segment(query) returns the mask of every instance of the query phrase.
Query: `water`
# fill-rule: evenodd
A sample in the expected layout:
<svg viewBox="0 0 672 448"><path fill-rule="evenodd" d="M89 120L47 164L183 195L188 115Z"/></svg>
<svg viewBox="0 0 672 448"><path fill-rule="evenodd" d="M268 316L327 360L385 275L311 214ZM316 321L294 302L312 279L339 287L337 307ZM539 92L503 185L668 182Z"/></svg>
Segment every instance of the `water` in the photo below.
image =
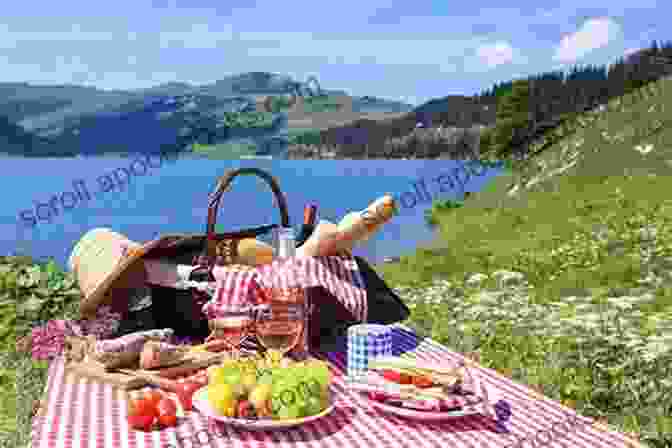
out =
<svg viewBox="0 0 672 448"><path fill-rule="evenodd" d="M270 172L277 180L287 199L291 224L298 229L302 220L304 205L315 202L318 206L318 219L328 219L336 223L348 212L363 209L382 194L391 193L401 200L400 213L368 242L354 251L375 263L385 258L412 252L417 245L431 242L434 233L425 225L424 212L431 204L431 199L415 182L424 180L431 197L444 199L461 197L460 187L449 188L448 178L462 163L448 160L416 161L401 160L333 161L235 160L207 160L183 158L173 162L153 158L143 176L141 163L133 163L135 159L119 157L44 159L0 158L2 201L0 216L0 254L26 254L39 258L52 257L63 266L75 244L86 231L96 227L109 227L140 243L166 233L205 233L208 199L219 177L232 168L257 167ZM223 194L217 221L219 232L281 222L270 188L257 177L237 177L228 191ZM469 191L477 191L499 171L492 169L479 177L473 177L464 188ZM443 180L435 181L442 174Z"/></svg>

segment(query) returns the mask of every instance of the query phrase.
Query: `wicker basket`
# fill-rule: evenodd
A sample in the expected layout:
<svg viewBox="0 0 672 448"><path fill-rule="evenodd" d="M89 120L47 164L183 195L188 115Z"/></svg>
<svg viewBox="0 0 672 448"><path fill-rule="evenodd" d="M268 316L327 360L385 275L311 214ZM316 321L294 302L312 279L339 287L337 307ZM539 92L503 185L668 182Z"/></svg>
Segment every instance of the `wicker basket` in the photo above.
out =
<svg viewBox="0 0 672 448"><path fill-rule="evenodd" d="M236 177L242 175L256 175L265 181L271 189L274 195L279 209L282 227L290 227L290 222L286 200L280 189L278 182L273 176L257 168L244 168L233 170L221 178L210 198L209 202L205 249L198 261L203 268L211 273L213 266L225 266L229 269L249 270L254 268L237 264L238 254L238 244L241 239L249 237L249 231L227 234L227 238L218 238L215 232L216 219L223 193L228 190ZM290 353L294 356L301 357L308 353L308 321L306 321L299 343ZM218 327L216 321L210 321L211 339L216 337ZM195 292L198 296L199 305L205 298L201 292ZM267 229L268 225L257 229ZM254 337L253 327L250 333ZM306 297L305 290L301 297ZM274 224L271 228L278 227Z"/></svg>

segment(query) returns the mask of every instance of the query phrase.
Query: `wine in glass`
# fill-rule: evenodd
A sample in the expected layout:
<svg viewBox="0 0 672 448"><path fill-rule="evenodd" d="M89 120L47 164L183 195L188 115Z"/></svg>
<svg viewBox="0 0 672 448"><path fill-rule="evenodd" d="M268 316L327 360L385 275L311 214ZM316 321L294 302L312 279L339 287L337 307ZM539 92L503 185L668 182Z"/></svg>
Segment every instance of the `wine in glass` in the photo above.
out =
<svg viewBox="0 0 672 448"><path fill-rule="evenodd" d="M294 348L298 342L303 330L305 321L304 308L303 304L283 303L268 304L258 312L256 322L256 336L259 341L269 352L274 351L280 354L281 357Z"/></svg>
<svg viewBox="0 0 672 448"><path fill-rule="evenodd" d="M253 322L251 311L245 307L240 309L227 311L221 314L214 319L210 321L211 333L207 340L219 339L224 340L230 346L234 357L238 357L241 345L248 333Z"/></svg>

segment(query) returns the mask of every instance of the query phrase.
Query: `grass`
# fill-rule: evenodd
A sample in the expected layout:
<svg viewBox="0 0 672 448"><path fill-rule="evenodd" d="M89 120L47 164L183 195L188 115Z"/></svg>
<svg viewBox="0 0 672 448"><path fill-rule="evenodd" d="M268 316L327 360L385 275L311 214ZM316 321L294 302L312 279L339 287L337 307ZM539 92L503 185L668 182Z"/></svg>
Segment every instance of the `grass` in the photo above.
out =
<svg viewBox="0 0 672 448"><path fill-rule="evenodd" d="M23 446L30 443L32 405L37 400L41 400L46 380L47 364L43 362L35 362L29 357L16 351L16 337L27 334L33 326L42 324L51 319L63 318L70 319L76 318L79 292L72 277L60 271L54 262L35 264L30 259L22 257L0 257L0 332L0 407L0 447L10 447Z"/></svg>
<svg viewBox="0 0 672 448"><path fill-rule="evenodd" d="M414 310L409 323L440 342L460 351L479 351L482 363L533 387L545 395L576 407L582 414L606 420L616 430L635 433L651 447L669 446L672 432L672 200L672 129L664 123L672 105L672 81L662 81L611 103L605 111L580 117L575 128L564 129L564 137L530 160L499 176L484 190L471 196L459 210L436 210L433 217L439 229L439 241L394 265L384 265L379 269L388 283L395 285ZM509 276L519 283L514 287L503 286L502 277ZM519 280L510 272L523 274Z"/></svg>

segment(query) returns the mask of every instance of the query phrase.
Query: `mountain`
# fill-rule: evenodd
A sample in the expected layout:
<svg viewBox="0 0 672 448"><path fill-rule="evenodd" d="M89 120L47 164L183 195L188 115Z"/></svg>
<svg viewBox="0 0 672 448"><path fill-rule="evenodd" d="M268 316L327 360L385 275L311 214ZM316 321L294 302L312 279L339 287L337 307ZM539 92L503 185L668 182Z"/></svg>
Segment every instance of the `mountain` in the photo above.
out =
<svg viewBox="0 0 672 448"><path fill-rule="evenodd" d="M655 42L650 45L607 66L576 66L565 72L548 72L497 84L480 94L471 96L454 95L433 99L409 112L379 120L361 119L324 129L309 142L304 141L289 150L293 158L321 158L324 154L331 158L449 158L472 154L488 154L500 158L514 154L518 158L525 157L535 141L544 141L547 146L556 138L551 135L558 126L569 126L583 112L592 110L635 89L672 75L672 41L661 45Z"/></svg>
<svg viewBox="0 0 672 448"><path fill-rule="evenodd" d="M120 153L158 151L168 145L181 150L187 149L193 143L215 144L229 141L250 142L259 147L265 139L273 139L286 134L287 128L309 129L315 126L312 118L321 117L320 122L331 123L330 113L338 112L340 120L354 120L368 113L392 113L402 110L409 110L410 106L398 102L368 97L350 99L351 110L339 111L343 98L349 98L344 91L322 89L315 77L302 84L285 75L263 72L251 72L226 77L213 83L202 85L174 82L143 89L125 90L103 90L87 86L67 85L46 86L23 83L0 83L0 115L21 128L24 136L29 136L41 143L23 151L26 155L57 154L82 154L91 155L113 152ZM297 122L288 122L275 114L267 114L268 126L247 130L241 129L231 130L222 125L233 111L254 115L258 111L260 102L269 97L288 97L297 89L313 96L302 101ZM0 152L21 153L21 144L12 136L12 144L7 143L0 147Z"/></svg>
<svg viewBox="0 0 672 448"><path fill-rule="evenodd" d="M413 106L401 102L388 100L370 96L353 97L353 110L357 112L366 113L370 113L381 112L386 113L393 112L397 113L410 112L413 108Z"/></svg>

